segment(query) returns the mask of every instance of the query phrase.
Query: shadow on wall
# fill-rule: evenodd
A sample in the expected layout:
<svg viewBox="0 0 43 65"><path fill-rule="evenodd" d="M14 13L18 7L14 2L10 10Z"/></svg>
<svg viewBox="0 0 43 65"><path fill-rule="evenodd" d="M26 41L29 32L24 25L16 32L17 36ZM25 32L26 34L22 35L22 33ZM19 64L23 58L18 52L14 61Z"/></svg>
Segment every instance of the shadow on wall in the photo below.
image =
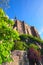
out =
<svg viewBox="0 0 43 65"><path fill-rule="evenodd" d="M19 65L29 65L29 62L27 58L27 54L28 53L24 52L22 57L19 62Z"/></svg>

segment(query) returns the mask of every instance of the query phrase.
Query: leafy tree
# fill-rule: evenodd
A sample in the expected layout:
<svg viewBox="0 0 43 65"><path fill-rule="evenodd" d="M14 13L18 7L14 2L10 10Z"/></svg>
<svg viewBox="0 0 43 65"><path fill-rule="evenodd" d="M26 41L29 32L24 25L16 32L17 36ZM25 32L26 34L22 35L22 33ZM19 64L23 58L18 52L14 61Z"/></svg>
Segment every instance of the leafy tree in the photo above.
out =
<svg viewBox="0 0 43 65"><path fill-rule="evenodd" d="M3 10L0 8L0 64L4 62L5 62L9 61L10 63L11 57L10 59L11 50L14 44L14 40L18 40L19 39L19 35L16 30L13 29L14 21L13 21L7 17Z"/></svg>

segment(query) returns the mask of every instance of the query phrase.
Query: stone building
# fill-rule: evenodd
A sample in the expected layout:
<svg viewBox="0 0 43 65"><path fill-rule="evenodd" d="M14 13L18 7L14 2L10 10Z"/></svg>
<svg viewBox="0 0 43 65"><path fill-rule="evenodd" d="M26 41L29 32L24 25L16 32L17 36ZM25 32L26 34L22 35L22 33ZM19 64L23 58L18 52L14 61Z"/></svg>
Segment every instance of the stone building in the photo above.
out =
<svg viewBox="0 0 43 65"><path fill-rule="evenodd" d="M24 21L16 20L15 19L15 23L13 28L17 30L19 33L20 34L29 34L37 37L41 37L40 36L37 30L34 26L30 26L25 23Z"/></svg>

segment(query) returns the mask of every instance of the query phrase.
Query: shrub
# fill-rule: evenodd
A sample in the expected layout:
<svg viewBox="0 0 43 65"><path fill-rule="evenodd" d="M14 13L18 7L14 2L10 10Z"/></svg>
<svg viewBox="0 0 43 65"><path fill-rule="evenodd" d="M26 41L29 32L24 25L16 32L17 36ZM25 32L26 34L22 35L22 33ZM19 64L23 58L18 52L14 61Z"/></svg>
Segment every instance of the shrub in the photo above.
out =
<svg viewBox="0 0 43 65"><path fill-rule="evenodd" d="M33 48L29 48L27 54L28 59L35 62L40 60L41 58L40 52L37 50Z"/></svg>
<svg viewBox="0 0 43 65"><path fill-rule="evenodd" d="M32 45L30 42L29 48L33 48L37 50L40 48L36 45L32 43Z"/></svg>
<svg viewBox="0 0 43 65"><path fill-rule="evenodd" d="M27 48L25 47L27 47L25 42L20 41L16 41L18 42L15 42L13 49L18 50L26 50Z"/></svg>
<svg viewBox="0 0 43 65"><path fill-rule="evenodd" d="M8 62L6 61L10 62L11 60L10 56L11 52L11 50L14 44L14 40L20 39L19 38L19 33L18 35L17 30L16 32L13 28L14 23L11 19L7 18L6 17L6 16L3 10L1 8L0 11L0 15L1 13L0 18L0 64L4 62Z"/></svg>

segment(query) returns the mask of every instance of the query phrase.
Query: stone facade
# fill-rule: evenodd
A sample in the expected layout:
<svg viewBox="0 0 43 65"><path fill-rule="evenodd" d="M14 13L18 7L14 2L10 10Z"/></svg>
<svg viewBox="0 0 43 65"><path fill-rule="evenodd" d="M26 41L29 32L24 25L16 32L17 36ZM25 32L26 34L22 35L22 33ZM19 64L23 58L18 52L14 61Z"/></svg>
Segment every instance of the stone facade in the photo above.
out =
<svg viewBox="0 0 43 65"><path fill-rule="evenodd" d="M30 26L28 25L23 21L15 20L15 22L14 29L15 29L21 34L28 34L38 37L40 37L38 32L35 28L34 26Z"/></svg>
<svg viewBox="0 0 43 65"><path fill-rule="evenodd" d="M4 65L29 65L28 59L27 59L26 55L26 51L15 50L12 52L12 56L13 62L8 63L8 62L1 64Z"/></svg>
<svg viewBox="0 0 43 65"><path fill-rule="evenodd" d="M8 63L8 62L1 64L4 65L29 65L29 61L27 57L27 52L25 51L15 50L12 52L12 56L13 62ZM43 59L42 62L40 65L43 65ZM36 64L35 63L35 65L36 65Z"/></svg>

